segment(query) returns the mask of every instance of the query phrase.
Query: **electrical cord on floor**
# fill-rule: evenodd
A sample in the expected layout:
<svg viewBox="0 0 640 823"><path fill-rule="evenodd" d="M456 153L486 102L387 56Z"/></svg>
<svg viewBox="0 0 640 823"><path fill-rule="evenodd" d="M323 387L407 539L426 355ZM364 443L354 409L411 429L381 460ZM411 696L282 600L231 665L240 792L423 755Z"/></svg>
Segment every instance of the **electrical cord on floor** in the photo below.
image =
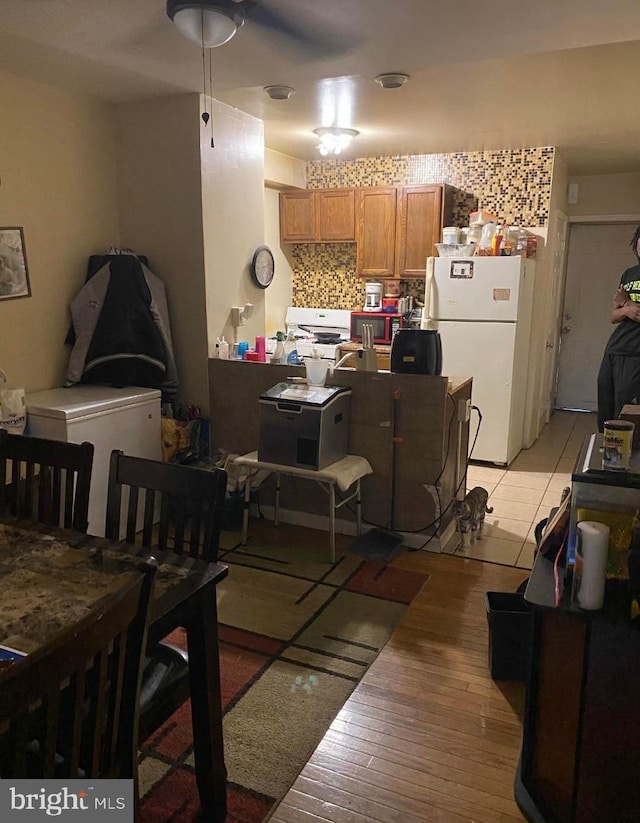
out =
<svg viewBox="0 0 640 823"><path fill-rule="evenodd" d="M406 532L412 534L417 534L435 526L434 532L420 546L409 549L412 551L422 550L435 538L437 530L442 520L442 518L453 504L457 497L458 492L466 483L466 479L470 461L476 444L482 421L482 414L480 410L477 406L473 405L471 407L478 415L478 424L470 452L466 461L465 470L463 476L454 493L449 503L433 521L420 529ZM436 486L436 492L440 501L439 494ZM443 475L441 471L438 479Z"/></svg>

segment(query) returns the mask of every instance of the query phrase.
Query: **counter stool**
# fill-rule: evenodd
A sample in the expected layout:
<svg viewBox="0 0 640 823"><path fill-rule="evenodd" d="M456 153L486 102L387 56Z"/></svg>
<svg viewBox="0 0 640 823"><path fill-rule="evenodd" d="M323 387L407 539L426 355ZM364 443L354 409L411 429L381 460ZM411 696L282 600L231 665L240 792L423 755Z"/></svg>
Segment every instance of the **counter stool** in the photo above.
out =
<svg viewBox="0 0 640 823"><path fill-rule="evenodd" d="M274 526L279 525L280 478L282 474L313 480L329 494L329 521L331 560L335 563L335 511L355 497L356 503L356 518L357 534L361 535L361 477L372 473L372 469L367 459L356 455L348 455L320 470L278 464L259 460L257 450L235 458L234 464L248 469L245 484L242 537L242 545L246 544L247 538L252 474L260 470L266 470L276 473L276 489ZM336 503L336 484L341 491L346 492L352 489L351 494Z"/></svg>

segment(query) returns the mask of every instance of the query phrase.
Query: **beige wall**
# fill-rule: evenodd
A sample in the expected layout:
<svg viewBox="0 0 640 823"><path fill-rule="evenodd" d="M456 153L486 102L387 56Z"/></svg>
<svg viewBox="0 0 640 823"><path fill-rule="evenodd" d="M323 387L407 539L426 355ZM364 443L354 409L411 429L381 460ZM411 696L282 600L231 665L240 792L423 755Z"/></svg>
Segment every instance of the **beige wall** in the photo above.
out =
<svg viewBox="0 0 640 823"><path fill-rule="evenodd" d="M0 301L0 368L6 372L11 383L32 391L60 386L64 381L70 350L63 344L69 324L68 304L84 283L89 254L102 252L119 241L114 141L110 111L105 105L80 97L65 94L49 86L0 72L0 109L3 113L3 126L0 130L0 227L23 226L32 297Z"/></svg>
<svg viewBox="0 0 640 823"><path fill-rule="evenodd" d="M614 174L571 177L568 182L578 186L578 202L567 206L568 213L571 218L579 216L607 216L618 215L622 217L630 215L633 220L640 214L640 173L633 174Z"/></svg>
<svg viewBox="0 0 640 823"><path fill-rule="evenodd" d="M165 282L181 396L186 401L208 408L208 392L206 366L207 348L200 169L200 99L198 94L185 94L123 104L115 107L122 243L149 257L150 268Z"/></svg>
<svg viewBox="0 0 640 823"><path fill-rule="evenodd" d="M203 134L201 145L203 230L206 279L206 305L209 346L211 354L217 337L224 333L227 340L234 341L234 331L230 321L231 306L254 305L253 316L237 329L237 340L248 342L253 347L256 336L264 333L265 291L253 284L250 274L250 263L256 247L264 243L264 138L262 121L217 101L213 110L215 149L210 148L209 133Z"/></svg>
<svg viewBox="0 0 640 823"><path fill-rule="evenodd" d="M284 331L286 308L292 304L292 294L293 272L290 257L291 250L287 244L280 246L279 192L282 188L291 187L306 188L306 165L304 161L265 148L265 189L264 193L265 215L265 243L273 250L275 261L275 274L273 283L267 290L265 296L265 333L273 336L278 329Z"/></svg>
<svg viewBox="0 0 640 823"><path fill-rule="evenodd" d="M209 406L207 360L219 335L234 339L230 319L230 306L254 303L254 315L239 331L239 339L253 340L264 328L264 292L250 283L249 266L254 249L263 242L264 228L263 182L264 174L262 122L223 104L208 102L213 118L214 148L210 146L211 130L204 127L200 116L205 100L196 94L185 94L122 105L117 108L118 174L121 192L122 242L149 256L151 267L165 282L182 400L197 404L207 414Z"/></svg>

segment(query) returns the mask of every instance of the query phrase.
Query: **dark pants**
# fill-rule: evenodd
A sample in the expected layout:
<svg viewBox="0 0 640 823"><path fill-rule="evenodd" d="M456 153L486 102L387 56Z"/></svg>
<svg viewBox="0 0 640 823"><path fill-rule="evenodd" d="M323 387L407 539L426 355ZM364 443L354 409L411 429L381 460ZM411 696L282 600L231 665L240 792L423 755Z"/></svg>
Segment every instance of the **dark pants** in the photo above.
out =
<svg viewBox="0 0 640 823"><path fill-rule="evenodd" d="M599 370L597 387L598 393L598 424L599 432L603 431L605 421L618 418L623 406L627 404L638 404L640 396L640 356L625 356L605 353Z"/></svg>

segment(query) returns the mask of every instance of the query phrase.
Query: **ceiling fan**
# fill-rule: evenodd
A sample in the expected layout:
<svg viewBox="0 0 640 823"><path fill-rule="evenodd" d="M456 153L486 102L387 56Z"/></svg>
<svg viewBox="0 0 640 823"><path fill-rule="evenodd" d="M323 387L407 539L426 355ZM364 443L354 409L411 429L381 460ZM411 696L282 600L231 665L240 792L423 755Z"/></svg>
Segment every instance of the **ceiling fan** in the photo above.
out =
<svg viewBox="0 0 640 823"><path fill-rule="evenodd" d="M257 25L309 58L323 58L337 56L355 45L355 39L318 24L317 21L297 24L291 20L291 15L277 10L278 1L270 0L167 0L167 15L185 37L206 48L215 48L228 42L246 22Z"/></svg>

